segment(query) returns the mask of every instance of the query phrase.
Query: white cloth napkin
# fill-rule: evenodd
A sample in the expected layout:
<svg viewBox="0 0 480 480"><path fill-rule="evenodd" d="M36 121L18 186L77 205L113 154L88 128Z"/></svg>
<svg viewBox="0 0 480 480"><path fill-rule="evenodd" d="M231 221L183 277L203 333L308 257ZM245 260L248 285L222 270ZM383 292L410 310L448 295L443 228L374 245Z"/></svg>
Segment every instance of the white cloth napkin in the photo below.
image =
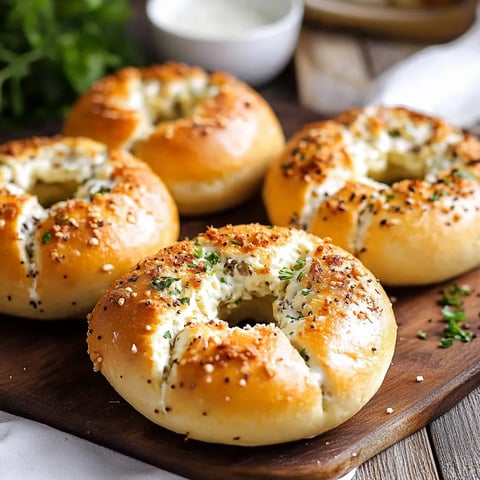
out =
<svg viewBox="0 0 480 480"><path fill-rule="evenodd" d="M480 124L480 9L475 24L462 36L451 42L426 48L397 64L379 76L373 83L364 98L364 104L403 105L438 116L461 127L470 127Z"/></svg>
<svg viewBox="0 0 480 480"><path fill-rule="evenodd" d="M71 435L32 421L5 413L0 411L0 479L5 480L160 480L180 480L184 478L167 472L129 457Z"/></svg>

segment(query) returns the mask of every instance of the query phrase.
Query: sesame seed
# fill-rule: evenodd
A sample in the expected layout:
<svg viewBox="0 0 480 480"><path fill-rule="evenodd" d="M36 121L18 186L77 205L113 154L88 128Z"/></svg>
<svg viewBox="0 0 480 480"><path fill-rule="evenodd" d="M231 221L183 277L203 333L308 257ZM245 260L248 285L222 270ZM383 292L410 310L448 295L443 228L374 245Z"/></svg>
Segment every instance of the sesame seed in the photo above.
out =
<svg viewBox="0 0 480 480"><path fill-rule="evenodd" d="M147 331L151 331L152 329L151 325L147 324L146 326L145 324L145 330Z"/></svg>
<svg viewBox="0 0 480 480"><path fill-rule="evenodd" d="M209 375L205 377L205 382L208 383L212 383L212 377Z"/></svg>
<svg viewBox="0 0 480 480"><path fill-rule="evenodd" d="M112 264L106 263L108 264L104 264L101 269L104 272L110 272L114 270L114 266Z"/></svg>
<svg viewBox="0 0 480 480"><path fill-rule="evenodd" d="M245 378L241 378L239 381L239 385L242 387L245 387L247 383L246 379Z"/></svg>
<svg viewBox="0 0 480 480"><path fill-rule="evenodd" d="M230 401L230 397L229 396L225 396L224 399L227 403L228 402Z"/></svg>
<svg viewBox="0 0 480 480"><path fill-rule="evenodd" d="M102 363L103 359L101 356L98 356L96 360L97 363Z"/></svg>
<svg viewBox="0 0 480 480"><path fill-rule="evenodd" d="M420 383L424 381L424 379L423 375L417 375L416 378L416 382Z"/></svg>
<svg viewBox="0 0 480 480"><path fill-rule="evenodd" d="M123 306L124 305L126 300L124 299L126 298L120 297L117 302L119 306Z"/></svg>
<svg viewBox="0 0 480 480"><path fill-rule="evenodd" d="M127 222L131 224L135 224L136 223L136 219L134 215L129 214L127 217Z"/></svg>
<svg viewBox="0 0 480 480"><path fill-rule="evenodd" d="M386 409L386 413L388 414L392 414L394 410L392 409L394 408L389 407L387 408Z"/></svg>
<svg viewBox="0 0 480 480"><path fill-rule="evenodd" d="M204 368L204 370L208 373L212 373L214 370L214 366L210 363L206 363L208 364L205 364L203 368Z"/></svg>
<svg viewBox="0 0 480 480"><path fill-rule="evenodd" d="M138 351L136 344L132 344L131 348L131 352L133 353L137 353Z"/></svg>
<svg viewBox="0 0 480 480"><path fill-rule="evenodd" d="M94 237L92 237L88 240L88 244L92 246L97 246L99 245L99 241L98 238Z"/></svg>
<svg viewBox="0 0 480 480"><path fill-rule="evenodd" d="M4 219L0 219L0 229L3 229L4 228L6 224L6 220Z"/></svg>

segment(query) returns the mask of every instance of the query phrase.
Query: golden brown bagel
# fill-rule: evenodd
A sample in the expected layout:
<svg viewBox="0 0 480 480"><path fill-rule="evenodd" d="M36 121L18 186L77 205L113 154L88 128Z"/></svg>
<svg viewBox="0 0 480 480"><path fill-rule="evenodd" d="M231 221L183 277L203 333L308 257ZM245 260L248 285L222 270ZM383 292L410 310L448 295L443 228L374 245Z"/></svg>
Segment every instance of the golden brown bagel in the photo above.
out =
<svg viewBox="0 0 480 480"><path fill-rule="evenodd" d="M100 80L73 106L64 126L65 134L86 136L103 142L111 147L131 149L137 157L147 162L162 179L170 190L182 214L199 214L225 209L241 203L258 188L267 166L283 149L285 140L277 118L265 100L246 84L224 73L216 72L209 75L202 69L174 63L146 68L127 68Z"/></svg>
<svg viewBox="0 0 480 480"><path fill-rule="evenodd" d="M480 263L480 141L438 119L403 108L369 107L363 110L348 111L334 120L307 125L290 140L282 156L268 171L264 187L264 198L270 221L276 224L298 226L321 236L329 236L337 244L353 253L386 285L418 285L442 281L468 271Z"/></svg>
<svg viewBox="0 0 480 480"><path fill-rule="evenodd" d="M165 186L149 167L126 152L109 151L104 145L87 139L54 137L14 141L0 146L0 244L2 249L0 271L0 313L36 319L52 319L83 316L91 309L101 294L112 282L140 259L177 240L178 230L178 215L174 202Z"/></svg>
<svg viewBox="0 0 480 480"><path fill-rule="evenodd" d="M209 442L251 446L278 443L313 436L336 426L356 413L374 394L379 387L391 362L396 336L396 325L389 299L373 276L356 258L330 243L300 230L252 224L209 229L194 239L178 242L143 261L114 284L98 302L89 318L88 348L94 366L129 403L155 423L189 437ZM241 326L246 319L251 325Z"/></svg>

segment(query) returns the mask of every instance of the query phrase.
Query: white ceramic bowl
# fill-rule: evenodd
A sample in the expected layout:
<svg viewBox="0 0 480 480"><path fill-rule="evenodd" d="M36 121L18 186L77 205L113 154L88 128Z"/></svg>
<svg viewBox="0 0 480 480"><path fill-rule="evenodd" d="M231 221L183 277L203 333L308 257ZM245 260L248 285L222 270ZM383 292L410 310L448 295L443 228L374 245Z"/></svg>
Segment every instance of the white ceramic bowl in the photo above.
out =
<svg viewBox="0 0 480 480"><path fill-rule="evenodd" d="M303 0L147 0L146 7L147 16L153 28L155 47L162 61L172 60L200 66L208 70L222 70L230 73L254 86L258 86L271 80L283 70L291 58L296 46L303 15Z"/></svg>

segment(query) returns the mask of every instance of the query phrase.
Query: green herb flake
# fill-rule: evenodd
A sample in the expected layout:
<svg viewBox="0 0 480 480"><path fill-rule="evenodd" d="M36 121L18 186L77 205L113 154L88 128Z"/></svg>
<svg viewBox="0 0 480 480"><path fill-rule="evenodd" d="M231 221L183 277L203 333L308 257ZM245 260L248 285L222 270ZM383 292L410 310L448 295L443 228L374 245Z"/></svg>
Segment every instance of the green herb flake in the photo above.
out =
<svg viewBox="0 0 480 480"><path fill-rule="evenodd" d="M293 269L297 271L302 269L305 265L306 260L302 258L299 258L294 265Z"/></svg>
<svg viewBox="0 0 480 480"><path fill-rule="evenodd" d="M203 248L199 247L196 247L194 250L194 257L197 259L201 259L203 256Z"/></svg>
<svg viewBox="0 0 480 480"><path fill-rule="evenodd" d="M458 307L462 305L462 297L471 295L472 291L467 288L463 287L464 288L460 287L456 284L454 284L443 291L443 295L440 301L440 305L448 305Z"/></svg>
<svg viewBox="0 0 480 480"><path fill-rule="evenodd" d="M243 243L237 240L233 239L231 240L231 244L238 246L243 246Z"/></svg>
<svg viewBox="0 0 480 480"><path fill-rule="evenodd" d="M397 194L393 193L388 193L384 195L386 196L385 197L387 201L389 201L397 197Z"/></svg>
<svg viewBox="0 0 480 480"><path fill-rule="evenodd" d="M424 340L426 340L428 338L428 334L426 332L422 331L418 331L417 336L417 338Z"/></svg>
<svg viewBox="0 0 480 480"><path fill-rule="evenodd" d="M174 282L179 281L180 281L180 278L170 277L166 277L154 276L149 284L150 287L155 289L159 291L165 290L165 289L170 287Z"/></svg>
<svg viewBox="0 0 480 480"><path fill-rule="evenodd" d="M213 252L209 252L211 253L206 254L204 258L205 258L208 263L212 266L213 266L219 263L221 259L220 260L220 256L217 253Z"/></svg>
<svg viewBox="0 0 480 480"><path fill-rule="evenodd" d="M305 276L305 272L303 271L302 271L298 273L297 277L297 281L300 282L303 278Z"/></svg>
<svg viewBox="0 0 480 480"><path fill-rule="evenodd" d="M163 338L167 339L171 339L172 337L171 332L168 330L164 332L163 337Z"/></svg>
<svg viewBox="0 0 480 480"><path fill-rule="evenodd" d="M190 303L190 298L188 297L182 297L180 300L180 302L183 304L185 304L189 305Z"/></svg>
<svg viewBox="0 0 480 480"><path fill-rule="evenodd" d="M219 281L221 282L219 283L227 284L227 280L223 277L220 277Z"/></svg>
<svg viewBox="0 0 480 480"><path fill-rule="evenodd" d="M285 281L290 280L293 278L294 274L294 272L290 269L286 267L283 267L279 270L278 277L281 281Z"/></svg>
<svg viewBox="0 0 480 480"><path fill-rule="evenodd" d="M307 289L303 289L302 288L301 293L304 296L308 296L311 292L311 290Z"/></svg>
<svg viewBox="0 0 480 480"><path fill-rule="evenodd" d="M307 353L305 348L302 348L299 352L301 356L304 360L306 362L308 362L310 358L308 354Z"/></svg>
<svg viewBox="0 0 480 480"><path fill-rule="evenodd" d="M467 296L471 294L471 290L467 288L463 288L455 284L443 291L443 295L439 303L442 305L441 311L443 319L447 324L443 332L443 336L440 340L439 346L442 348L448 348L452 346L454 339L464 343L471 342L474 337L474 333L464 330L462 326L467 320L465 310L461 308L463 304L462 297Z"/></svg>
<svg viewBox="0 0 480 480"><path fill-rule="evenodd" d="M111 191L111 189L105 186L101 186L97 191L93 192L93 194L92 195L110 193Z"/></svg>
<svg viewBox="0 0 480 480"><path fill-rule="evenodd" d="M52 239L52 233L51 235L50 231L46 231L41 238L42 244L44 244L49 243Z"/></svg>
<svg viewBox="0 0 480 480"><path fill-rule="evenodd" d="M442 348L450 348L453 344L453 340L450 338L441 338L439 342L439 346Z"/></svg>

